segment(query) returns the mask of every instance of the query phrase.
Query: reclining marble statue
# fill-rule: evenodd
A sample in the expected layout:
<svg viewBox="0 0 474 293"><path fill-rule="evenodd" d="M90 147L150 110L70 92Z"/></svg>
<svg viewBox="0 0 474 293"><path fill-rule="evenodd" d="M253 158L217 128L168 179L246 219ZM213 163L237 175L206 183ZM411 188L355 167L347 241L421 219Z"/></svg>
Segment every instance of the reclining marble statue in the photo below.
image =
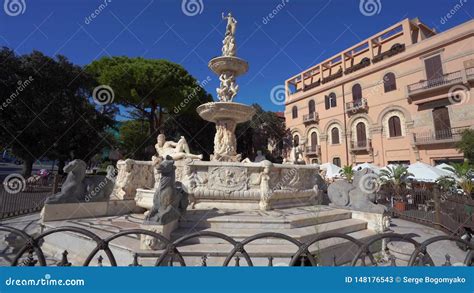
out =
<svg viewBox="0 0 474 293"><path fill-rule="evenodd" d="M331 203L330 205L339 208L345 208L357 211L382 214L386 212L387 209L384 205L376 204L376 192L371 190L373 186L377 182L373 182L376 177L372 170L365 168L365 169L355 172L352 184L345 180L339 180L329 185L328 190L328 196Z"/></svg>
<svg viewBox="0 0 474 293"><path fill-rule="evenodd" d="M164 134L159 134L157 138L157 143L155 144L155 148L157 153L157 157L161 157L165 158L169 155L173 160L190 159L197 159L202 160L203 156L202 154L200 155L191 154L188 144L184 136L181 136L178 142L170 141L166 141L166 138Z"/></svg>

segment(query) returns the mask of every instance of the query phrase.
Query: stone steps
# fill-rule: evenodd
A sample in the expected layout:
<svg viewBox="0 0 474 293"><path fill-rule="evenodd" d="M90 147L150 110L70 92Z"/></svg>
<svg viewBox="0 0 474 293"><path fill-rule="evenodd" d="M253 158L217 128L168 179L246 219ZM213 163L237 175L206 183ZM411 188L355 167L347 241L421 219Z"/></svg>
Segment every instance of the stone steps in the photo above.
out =
<svg viewBox="0 0 474 293"><path fill-rule="evenodd" d="M258 228L251 228L241 227L239 223L234 223L234 227L224 228L180 228L171 234L171 238L175 240L186 235L196 232L212 231L224 234L231 237L237 241L241 241L246 238L260 233L271 232L284 234L294 238L300 241L305 241L312 238L315 234L325 232L350 233L366 229L368 224L365 221L353 219L346 219L342 220L315 225L295 228L282 228L266 227L264 223ZM193 238L185 241L185 243L226 243L225 240L212 237L201 237L199 238ZM271 238L255 240L255 243L262 244L278 244L288 242L285 240Z"/></svg>
<svg viewBox="0 0 474 293"><path fill-rule="evenodd" d="M279 218L253 215L228 215L220 216L211 214L195 213L188 213L184 218L180 220L180 227L185 228L224 228L235 228L237 222L239 228L254 228L277 229L283 229L303 227L312 225L316 225L329 222L347 219L351 219L351 212L342 210L331 210L329 211L314 211L314 214L284 216Z"/></svg>
<svg viewBox="0 0 474 293"><path fill-rule="evenodd" d="M189 210L177 230L172 233L172 241L194 232L211 231L222 233L238 241L260 233L271 232L285 234L303 242L313 238L319 233L326 232L333 232L344 233L362 241L366 240L375 235L374 231L367 229L367 222L352 218L352 211L335 209L321 206L294 208L267 212L255 211L207 210ZM180 243L178 249L182 254L188 266L201 266L203 256L207 257L207 266L222 265L226 257L233 247L225 241L211 237L197 237ZM82 227L93 232L103 239L121 231L140 227L143 221L143 214L134 214L127 216L65 221L50 222L46 224L47 228L66 226ZM273 265L288 265L298 248L288 241L274 238L267 238L254 241L244 247L252 259L253 265L260 266L268 266L268 256L273 257ZM66 248L69 252L70 260L76 265L82 262L95 245L86 237L70 232L49 235L44 246L45 250L56 259L60 259L62 251ZM134 253L138 253L140 265L152 265L163 251L140 250L140 239L135 234L116 239L110 243L110 247L114 254L118 265L128 265L132 263ZM357 251L357 247L344 239L336 238L331 238L310 246L310 252L317 255L322 263L326 265L331 265L335 256L338 264L348 263ZM246 260L240 255L240 266L246 266ZM108 265L107 259L104 254L104 265ZM234 265L236 260L232 260L230 265ZM91 265L98 264L95 259Z"/></svg>

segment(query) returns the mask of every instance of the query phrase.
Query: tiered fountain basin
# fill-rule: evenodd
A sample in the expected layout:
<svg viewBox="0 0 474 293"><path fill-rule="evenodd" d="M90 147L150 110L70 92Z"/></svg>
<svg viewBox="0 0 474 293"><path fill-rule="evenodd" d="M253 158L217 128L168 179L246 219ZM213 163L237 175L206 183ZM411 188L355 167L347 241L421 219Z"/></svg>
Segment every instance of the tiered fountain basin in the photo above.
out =
<svg viewBox="0 0 474 293"><path fill-rule="evenodd" d="M251 106L239 103L231 102L211 102L200 105L196 110L200 117L207 121L215 123L219 121L231 119L237 123L242 123L250 120L255 113L255 109Z"/></svg>
<svg viewBox="0 0 474 293"><path fill-rule="evenodd" d="M219 76L223 73L230 72L234 73L235 77L245 74L248 70L249 67L248 62L240 58L232 56L220 56L214 58L210 60L208 65L211 70Z"/></svg>
<svg viewBox="0 0 474 293"><path fill-rule="evenodd" d="M192 161L177 161L176 180L181 181L189 193L196 201L196 207L201 208L235 209L240 210L266 210L278 208L313 205L321 201L322 192L318 191L316 175L320 167L313 165L296 165L274 164L268 161L257 163L244 163L205 161L194 160ZM136 194L135 199L137 206L150 209L153 203L154 189L138 188Z"/></svg>

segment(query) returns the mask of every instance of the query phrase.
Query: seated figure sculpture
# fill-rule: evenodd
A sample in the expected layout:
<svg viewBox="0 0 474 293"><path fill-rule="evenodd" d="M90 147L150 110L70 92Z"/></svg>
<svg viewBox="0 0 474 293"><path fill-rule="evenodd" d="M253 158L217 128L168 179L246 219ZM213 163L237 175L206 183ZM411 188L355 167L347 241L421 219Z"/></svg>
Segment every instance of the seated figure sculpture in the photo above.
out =
<svg viewBox="0 0 474 293"><path fill-rule="evenodd" d="M358 211L383 214L387 209L385 206L375 203L376 199L375 189L376 177L372 170L366 168L356 172L352 183L345 180L336 181L328 186L328 196L331 203L330 205L339 208L346 208Z"/></svg>

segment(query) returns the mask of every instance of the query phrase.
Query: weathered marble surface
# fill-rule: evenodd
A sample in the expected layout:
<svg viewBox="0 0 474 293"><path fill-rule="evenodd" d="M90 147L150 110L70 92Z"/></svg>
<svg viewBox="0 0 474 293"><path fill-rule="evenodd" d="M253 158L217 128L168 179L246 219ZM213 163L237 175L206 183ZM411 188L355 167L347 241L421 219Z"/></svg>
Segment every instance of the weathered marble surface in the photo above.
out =
<svg viewBox="0 0 474 293"><path fill-rule="evenodd" d="M111 199L116 200L122 200L135 199L136 191L139 188L153 189L155 180L152 161L139 161L130 159L117 161L117 165L118 173L116 179L115 185L111 195Z"/></svg>
<svg viewBox="0 0 474 293"><path fill-rule="evenodd" d="M231 209L259 209L266 210L283 207L309 205L321 202L322 192L325 188L318 173L319 169L318 165L289 165L273 164L267 160L257 163L209 162L193 160L195 161L178 161L181 166L181 171L177 170L176 175L182 183L188 194L201 206L205 201L210 206L214 205ZM149 208L151 192L147 192L143 189L139 189L136 200L138 206Z"/></svg>
<svg viewBox="0 0 474 293"><path fill-rule="evenodd" d="M358 211L383 214L387 209L385 206L375 203L376 197L375 190L371 184L378 184L375 182L368 182L375 179L376 176L371 169L366 168L355 173L352 184L344 180L338 180L329 185L328 190L328 195L332 206L340 208L347 208Z"/></svg>

